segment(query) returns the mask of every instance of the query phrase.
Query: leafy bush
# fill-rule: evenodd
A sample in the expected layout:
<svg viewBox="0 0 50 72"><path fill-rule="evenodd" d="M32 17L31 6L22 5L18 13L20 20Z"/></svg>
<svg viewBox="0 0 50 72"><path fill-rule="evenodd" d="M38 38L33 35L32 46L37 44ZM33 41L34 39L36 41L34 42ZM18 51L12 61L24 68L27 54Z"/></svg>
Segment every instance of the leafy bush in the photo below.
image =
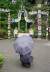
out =
<svg viewBox="0 0 50 72"><path fill-rule="evenodd" d="M21 30L19 31L24 32L25 32L25 26L26 28L25 22L26 24L25 20L21 20L20 23Z"/></svg>
<svg viewBox="0 0 50 72"><path fill-rule="evenodd" d="M0 53L0 66L2 66L4 62L4 55Z"/></svg>
<svg viewBox="0 0 50 72"><path fill-rule="evenodd" d="M7 38L8 33L7 30L3 29L0 29L0 38Z"/></svg>

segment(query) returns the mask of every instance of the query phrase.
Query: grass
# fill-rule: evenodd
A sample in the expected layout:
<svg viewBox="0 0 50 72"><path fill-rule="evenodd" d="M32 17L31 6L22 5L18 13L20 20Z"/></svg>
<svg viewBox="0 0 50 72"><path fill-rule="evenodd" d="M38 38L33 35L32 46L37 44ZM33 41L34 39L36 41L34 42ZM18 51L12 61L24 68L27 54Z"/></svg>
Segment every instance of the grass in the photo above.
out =
<svg viewBox="0 0 50 72"><path fill-rule="evenodd" d="M4 62L4 56L1 52L0 55L0 66L1 68Z"/></svg>

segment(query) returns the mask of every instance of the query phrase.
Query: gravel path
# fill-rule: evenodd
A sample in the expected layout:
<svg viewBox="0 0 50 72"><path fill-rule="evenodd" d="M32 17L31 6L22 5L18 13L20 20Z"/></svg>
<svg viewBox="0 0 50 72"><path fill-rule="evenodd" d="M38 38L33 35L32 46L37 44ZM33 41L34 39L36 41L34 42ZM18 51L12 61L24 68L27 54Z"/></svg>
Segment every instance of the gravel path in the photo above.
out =
<svg viewBox="0 0 50 72"><path fill-rule="evenodd" d="M26 68L22 67L19 59L19 55L17 54L15 54L15 52L13 48L13 44L14 40L0 40L0 52L2 52L4 54L5 58L5 62L3 66L0 70L0 72L50 72L50 45L48 45L48 42L50 44L50 41L44 40L38 40L34 39L34 48L32 50L32 55L34 56L33 65L32 64L31 68Z"/></svg>

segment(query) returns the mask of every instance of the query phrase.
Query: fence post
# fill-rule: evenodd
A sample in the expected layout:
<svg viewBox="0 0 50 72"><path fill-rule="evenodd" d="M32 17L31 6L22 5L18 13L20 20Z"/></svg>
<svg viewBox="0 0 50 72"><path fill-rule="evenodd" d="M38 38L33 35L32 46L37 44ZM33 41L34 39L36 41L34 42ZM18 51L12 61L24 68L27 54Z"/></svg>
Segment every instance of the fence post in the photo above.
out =
<svg viewBox="0 0 50 72"><path fill-rule="evenodd" d="M8 14L8 38L10 38L11 31L10 30L10 11Z"/></svg>
<svg viewBox="0 0 50 72"><path fill-rule="evenodd" d="M38 10L37 18L38 26L38 38L41 38L41 10Z"/></svg>

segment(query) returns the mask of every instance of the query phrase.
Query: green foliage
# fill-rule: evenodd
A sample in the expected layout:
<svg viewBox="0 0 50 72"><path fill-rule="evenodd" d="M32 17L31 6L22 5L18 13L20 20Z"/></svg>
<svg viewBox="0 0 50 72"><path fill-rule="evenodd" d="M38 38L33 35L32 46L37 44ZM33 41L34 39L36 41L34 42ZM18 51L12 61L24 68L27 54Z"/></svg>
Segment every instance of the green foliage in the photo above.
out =
<svg viewBox="0 0 50 72"><path fill-rule="evenodd" d="M50 14L50 5L46 5L41 3L45 0L15 0L17 1L16 4L12 4L12 1L11 3L12 0L0 0L0 8L4 8L7 9L5 8L10 9L11 17L12 18L17 18L19 10L21 9L21 5L25 7L25 8L28 12L33 10L34 11L38 11L39 9L43 11L49 11ZM0 37L2 37L4 35L8 36L7 35L7 31L8 33L7 26L6 24L8 24L7 21L8 23L7 19L8 17L6 16L8 16L6 12L6 14L4 13L0 13L1 18L0 19ZM46 29L45 25L46 17L44 16L42 16L42 36L45 36L46 34ZM24 31L25 33L25 21L23 20L20 21L21 25L21 32ZM30 18L35 21L36 16L31 16ZM41 5L42 7L40 9L39 7L38 9L37 4L41 4L39 3L43 4ZM50 16L49 14L48 21L49 27L50 25ZM38 33L35 28L35 37L37 37ZM10 26L14 29L16 25L17 26L18 25L14 24Z"/></svg>
<svg viewBox="0 0 50 72"><path fill-rule="evenodd" d="M25 20L21 20L20 22L21 32L25 32L25 30L26 28L25 29L26 25L25 22L26 24Z"/></svg>
<svg viewBox="0 0 50 72"><path fill-rule="evenodd" d="M0 29L0 38L7 38L8 36L8 31L5 29Z"/></svg>
<svg viewBox="0 0 50 72"><path fill-rule="evenodd" d="M38 4L40 4L44 1L42 0L36 0L37 5Z"/></svg>
<svg viewBox="0 0 50 72"><path fill-rule="evenodd" d="M46 25L44 24L42 24L42 33L41 37L44 38L46 38Z"/></svg>
<svg viewBox="0 0 50 72"><path fill-rule="evenodd" d="M50 28L50 15L49 13L48 22Z"/></svg>
<svg viewBox="0 0 50 72"><path fill-rule="evenodd" d="M0 66L3 65L4 61L4 55L0 53Z"/></svg>

